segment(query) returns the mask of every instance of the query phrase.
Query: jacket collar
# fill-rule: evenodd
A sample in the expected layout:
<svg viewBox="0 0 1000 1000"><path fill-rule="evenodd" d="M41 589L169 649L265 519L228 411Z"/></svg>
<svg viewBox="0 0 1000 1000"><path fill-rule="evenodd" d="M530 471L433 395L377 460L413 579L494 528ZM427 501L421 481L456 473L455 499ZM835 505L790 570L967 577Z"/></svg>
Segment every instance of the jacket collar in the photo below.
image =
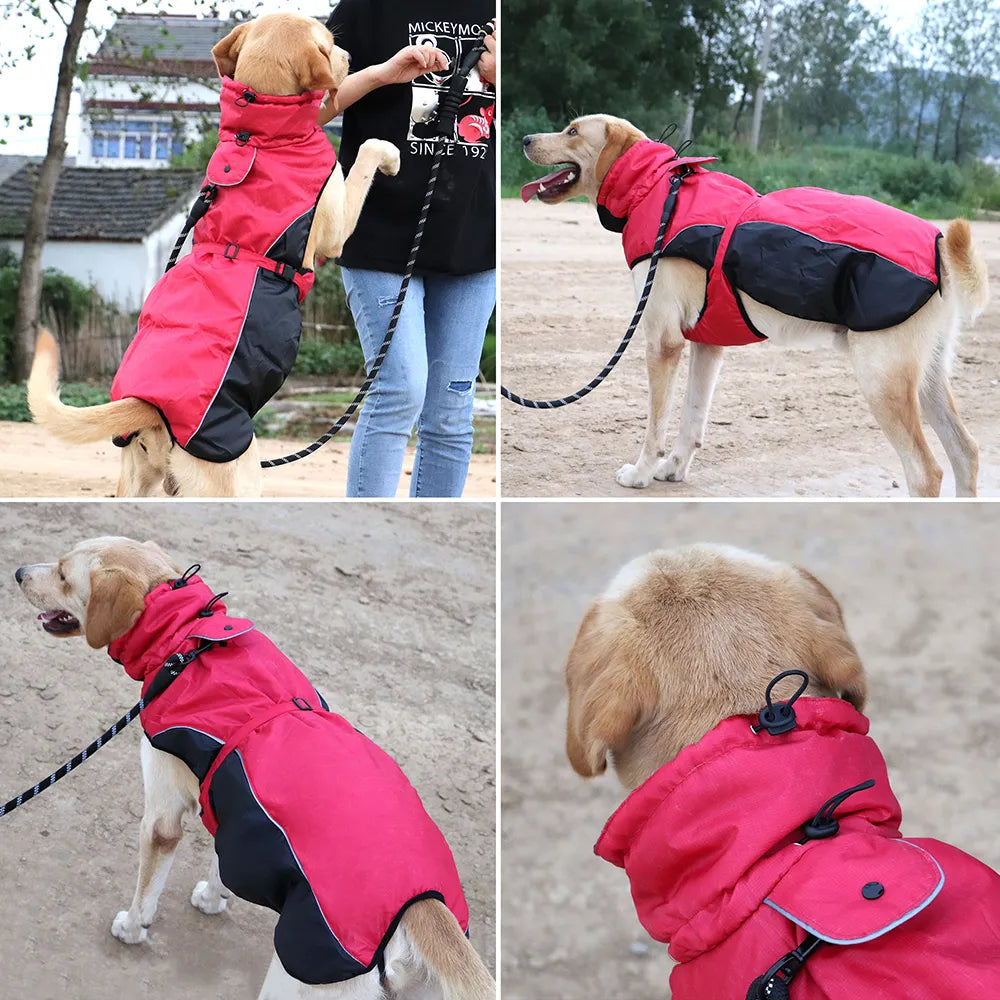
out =
<svg viewBox="0 0 1000 1000"><path fill-rule="evenodd" d="M213 593L198 576L191 576L182 587L175 581L160 584L145 596L145 609L131 629L108 646L109 656L124 666L127 674L135 680L150 680L169 656L176 652L188 652L201 640L226 641L253 629L253 621L228 617L225 606L220 600L213 603L210 616L199 616L213 598Z"/></svg>
<svg viewBox="0 0 1000 1000"><path fill-rule="evenodd" d="M222 82L220 127L219 132L220 141L234 140L239 133L249 133L248 143L253 146L281 145L306 138L319 130L317 123L318 110L324 96L324 91L308 91L300 95L284 96L258 94L252 89L227 77Z"/></svg>
<svg viewBox="0 0 1000 1000"><path fill-rule="evenodd" d="M797 729L780 737L750 730L755 717L727 718L695 745L686 748L635 790L609 819L595 847L595 854L626 870L639 919L653 938L670 943L670 954L684 962L719 944L747 919L799 855L784 849L802 837L802 827L828 798L853 785L873 777L876 787L851 796L835 813L843 831L862 830L899 838L900 808L890 789L884 760L868 733L868 720L847 703L836 699L800 698L796 703Z"/></svg>
<svg viewBox="0 0 1000 1000"><path fill-rule="evenodd" d="M612 231L621 232L626 222L636 208L667 173L674 173L685 168L694 169L703 164L716 161L715 157L678 157L672 146L645 139L636 143L612 164L599 189L597 201L599 219L604 227Z"/></svg>

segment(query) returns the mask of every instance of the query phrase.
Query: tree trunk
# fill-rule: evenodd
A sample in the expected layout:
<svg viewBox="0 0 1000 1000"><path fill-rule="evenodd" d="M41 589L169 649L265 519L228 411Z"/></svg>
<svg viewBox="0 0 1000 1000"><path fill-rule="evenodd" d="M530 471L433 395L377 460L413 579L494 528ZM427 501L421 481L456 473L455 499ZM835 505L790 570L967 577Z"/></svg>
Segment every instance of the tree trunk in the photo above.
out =
<svg viewBox="0 0 1000 1000"><path fill-rule="evenodd" d="M968 77L961 93L961 96L956 114L956 118L954 134L954 157L956 164L960 163L961 157L961 131L964 120L968 95L971 88L972 78Z"/></svg>
<svg viewBox="0 0 1000 1000"><path fill-rule="evenodd" d="M755 97L751 134L751 149L756 153L759 145L766 79L769 67L773 20L773 0L768 0L765 16L765 23L763 44L759 66L760 80Z"/></svg>
<svg viewBox="0 0 1000 1000"><path fill-rule="evenodd" d="M15 379L22 380L27 377L38 329L42 278L42 252L46 238L53 195L64 162L66 149L66 125L77 63L77 52L85 29L90 0L76 0L66 37L61 60L46 155L41 165L24 235L16 314L13 365Z"/></svg>

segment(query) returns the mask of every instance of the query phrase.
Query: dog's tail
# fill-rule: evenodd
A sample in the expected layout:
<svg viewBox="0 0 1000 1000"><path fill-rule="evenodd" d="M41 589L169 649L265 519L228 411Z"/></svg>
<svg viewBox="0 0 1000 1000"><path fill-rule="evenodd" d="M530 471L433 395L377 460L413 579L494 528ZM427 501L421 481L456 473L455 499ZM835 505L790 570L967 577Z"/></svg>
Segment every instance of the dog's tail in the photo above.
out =
<svg viewBox="0 0 1000 1000"><path fill-rule="evenodd" d="M34 420L62 440L72 443L87 443L162 425L162 419L155 407L139 399L129 398L89 407L72 407L62 403L59 396L58 385L59 352L57 342L50 332L43 328L39 334L27 387L28 406Z"/></svg>
<svg viewBox="0 0 1000 1000"><path fill-rule="evenodd" d="M428 967L440 983L445 1000L496 1000L496 985L478 954L463 933L457 920L443 903L435 899L422 899L409 906L402 917L401 924L414 950L424 966ZM387 978L392 979L389 955L387 954Z"/></svg>
<svg viewBox="0 0 1000 1000"><path fill-rule="evenodd" d="M956 219L948 225L942 244L942 252L948 277L955 287L963 304L963 316L970 322L974 321L985 309L989 301L989 288L987 268L984 259L973 243L970 225L966 219Z"/></svg>

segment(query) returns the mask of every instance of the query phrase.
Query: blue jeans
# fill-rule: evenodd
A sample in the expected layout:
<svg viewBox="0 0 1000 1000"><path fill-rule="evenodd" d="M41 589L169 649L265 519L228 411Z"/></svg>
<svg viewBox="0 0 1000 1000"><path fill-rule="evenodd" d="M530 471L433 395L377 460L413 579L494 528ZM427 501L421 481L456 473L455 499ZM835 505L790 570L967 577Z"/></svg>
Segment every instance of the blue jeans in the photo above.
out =
<svg viewBox="0 0 1000 1000"><path fill-rule="evenodd" d="M348 497L395 497L408 442L415 424L419 441L409 494L414 497L460 497L464 486L473 444L472 407L485 331L495 303L495 271L488 271L464 276L434 275L412 278L396 331L378 376L363 405L351 443L347 492ZM384 338L401 283L401 275L354 268L341 269L348 300L369 368Z"/></svg>

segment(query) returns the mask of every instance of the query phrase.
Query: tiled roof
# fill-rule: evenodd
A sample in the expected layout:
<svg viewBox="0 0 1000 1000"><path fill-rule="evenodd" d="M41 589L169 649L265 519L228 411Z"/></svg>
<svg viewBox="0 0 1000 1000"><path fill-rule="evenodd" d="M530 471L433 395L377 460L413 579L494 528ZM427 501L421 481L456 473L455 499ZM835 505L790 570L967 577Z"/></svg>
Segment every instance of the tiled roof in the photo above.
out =
<svg viewBox="0 0 1000 1000"><path fill-rule="evenodd" d="M214 44L228 33L234 25L234 20L218 18L202 18L190 16L140 14L121 14L106 36L91 62L97 63L186 61L203 62L211 59L210 51Z"/></svg>
<svg viewBox="0 0 1000 1000"><path fill-rule="evenodd" d="M193 201L203 177L203 171L191 169L125 169L78 167L68 167L63 170L56 188L48 229L48 239L115 240L140 240L156 230L173 214L187 207ZM37 179L39 164L31 163L0 184L0 237L22 238Z"/></svg>

